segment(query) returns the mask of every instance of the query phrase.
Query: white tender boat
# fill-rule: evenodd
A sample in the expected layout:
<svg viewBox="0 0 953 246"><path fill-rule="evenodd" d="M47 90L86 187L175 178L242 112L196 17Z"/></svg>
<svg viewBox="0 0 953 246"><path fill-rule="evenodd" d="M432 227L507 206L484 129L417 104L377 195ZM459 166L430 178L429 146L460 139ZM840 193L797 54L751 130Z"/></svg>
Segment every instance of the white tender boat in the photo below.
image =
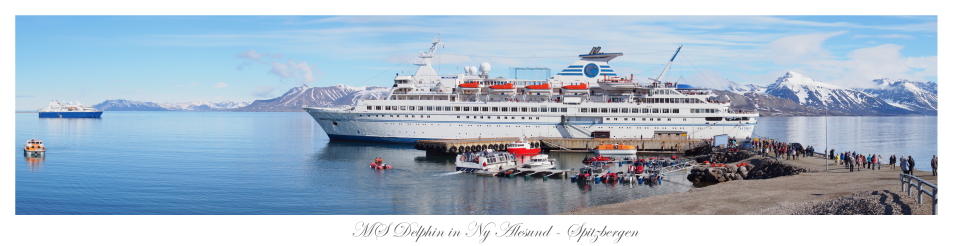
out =
<svg viewBox="0 0 953 246"><path fill-rule="evenodd" d="M555 159L549 159L547 154L540 154L532 157L530 161L522 165L522 168L539 169L551 169L555 168Z"/></svg>

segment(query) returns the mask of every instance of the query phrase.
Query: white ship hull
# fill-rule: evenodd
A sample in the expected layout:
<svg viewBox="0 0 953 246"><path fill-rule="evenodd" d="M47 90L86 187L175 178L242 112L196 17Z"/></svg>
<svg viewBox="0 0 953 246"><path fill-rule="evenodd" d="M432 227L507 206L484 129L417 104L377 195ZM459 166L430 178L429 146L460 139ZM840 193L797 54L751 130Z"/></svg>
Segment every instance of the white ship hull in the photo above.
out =
<svg viewBox="0 0 953 246"><path fill-rule="evenodd" d="M389 111L381 112L318 108L304 108L324 130L330 139L337 140L402 143L413 143L419 140L515 137L525 136L530 137L576 138L590 137L570 126L561 123L562 113L511 113L436 111ZM640 138L651 139L656 131L684 131L691 139L707 139L717 135L726 134L734 138L743 139L751 136L755 123L753 118L743 121L708 121L703 117L672 114L663 116L657 115L618 114L604 117L591 114L576 114L566 113L567 119L577 127L590 131L609 131L612 138ZM445 105L511 106L515 105L528 106L530 103L450 103L443 101ZM409 101L385 101L389 105L400 104L422 105L420 100L414 104ZM556 103L543 104L531 103L536 106L547 105L554 107L563 107L564 105ZM382 99L372 103L385 103ZM586 107L598 107L589 103ZM611 103L595 103L600 104L609 105Z"/></svg>

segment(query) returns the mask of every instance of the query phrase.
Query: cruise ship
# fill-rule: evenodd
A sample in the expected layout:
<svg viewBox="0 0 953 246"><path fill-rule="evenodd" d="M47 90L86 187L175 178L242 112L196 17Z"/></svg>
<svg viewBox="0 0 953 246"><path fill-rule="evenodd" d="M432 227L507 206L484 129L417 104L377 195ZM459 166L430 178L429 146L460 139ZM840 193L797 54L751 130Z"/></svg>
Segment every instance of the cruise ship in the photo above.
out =
<svg viewBox="0 0 953 246"><path fill-rule="evenodd" d="M47 108L39 109L39 118L100 118L103 112L103 111L82 104L78 102L74 104L72 103L63 103L53 100Z"/></svg>
<svg viewBox="0 0 953 246"><path fill-rule="evenodd" d="M598 137L621 138L651 138L662 135L704 139L723 134L740 139L751 137L758 113L734 111L729 108L730 100L713 95L710 90L661 81L679 52L680 46L658 77L639 82L632 75L619 77L609 63L623 53L601 53L601 47L593 47L588 53L579 55L578 60L546 80L524 80L489 77L490 64L484 62L478 67L466 66L464 73L444 75L437 74L431 65L438 45L442 44L438 35L428 52L420 52L415 75L397 75L389 95L381 99L360 99L352 106L345 108L329 108L303 107L333 140L404 143L412 143L418 140L517 137L587 138Z"/></svg>

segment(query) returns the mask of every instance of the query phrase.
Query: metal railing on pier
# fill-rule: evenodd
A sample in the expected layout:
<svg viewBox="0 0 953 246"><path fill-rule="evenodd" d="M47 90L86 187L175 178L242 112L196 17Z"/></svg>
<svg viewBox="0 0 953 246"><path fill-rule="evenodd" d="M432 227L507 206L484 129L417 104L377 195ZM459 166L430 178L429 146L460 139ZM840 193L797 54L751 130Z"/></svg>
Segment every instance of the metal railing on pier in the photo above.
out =
<svg viewBox="0 0 953 246"><path fill-rule="evenodd" d="M915 185L918 191L917 198L919 204L923 204L923 200L922 197L924 193L932 197L933 199L932 214L937 216L937 204L938 200L937 193L938 189L937 185L936 185L912 175L901 173L900 175L901 187L901 191L904 191L906 187L908 197L912 195L912 189ZM932 191L928 190L924 185L932 188Z"/></svg>

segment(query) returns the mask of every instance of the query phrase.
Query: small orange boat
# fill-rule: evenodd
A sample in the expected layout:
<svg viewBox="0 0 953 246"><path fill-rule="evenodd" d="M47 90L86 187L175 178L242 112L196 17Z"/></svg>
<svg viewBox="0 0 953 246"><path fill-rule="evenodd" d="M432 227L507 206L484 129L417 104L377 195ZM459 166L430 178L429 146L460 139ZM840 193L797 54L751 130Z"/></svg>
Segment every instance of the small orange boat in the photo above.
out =
<svg viewBox="0 0 953 246"><path fill-rule="evenodd" d="M28 157L41 157L45 155L45 147L42 142L43 141L32 139L25 144L23 149L24 151L24 155Z"/></svg>

